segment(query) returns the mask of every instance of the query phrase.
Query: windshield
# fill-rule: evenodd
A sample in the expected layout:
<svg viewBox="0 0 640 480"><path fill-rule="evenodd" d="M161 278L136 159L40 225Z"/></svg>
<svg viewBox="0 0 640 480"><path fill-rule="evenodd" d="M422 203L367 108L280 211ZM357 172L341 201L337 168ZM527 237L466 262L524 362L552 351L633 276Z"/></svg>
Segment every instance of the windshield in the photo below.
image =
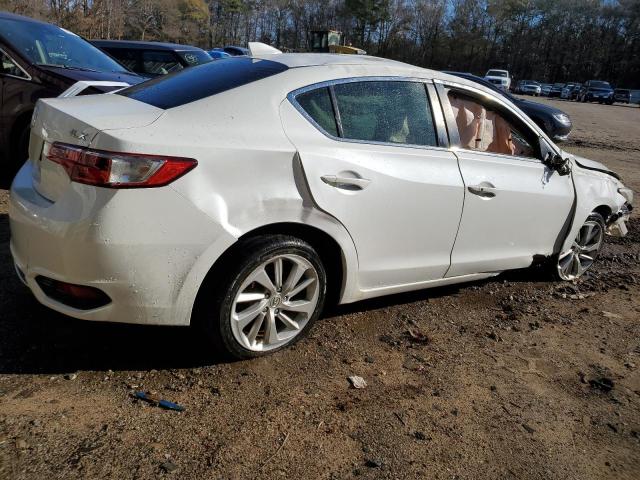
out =
<svg viewBox="0 0 640 480"><path fill-rule="evenodd" d="M508 76L506 71L495 70L491 70L489 71L488 71L486 76L507 77Z"/></svg>
<svg viewBox="0 0 640 480"><path fill-rule="evenodd" d="M17 21L12 19L0 18L0 35L19 52L33 64L105 72L128 72L124 68L101 51L77 35L53 25L30 22Z"/></svg>
<svg viewBox="0 0 640 480"><path fill-rule="evenodd" d="M192 50L194 51L181 51L177 52L180 57L190 66L202 64L210 62L214 59L205 51Z"/></svg>
<svg viewBox="0 0 640 480"><path fill-rule="evenodd" d="M609 89L611 88L608 82L600 81L592 81L589 86L593 88L598 88Z"/></svg>

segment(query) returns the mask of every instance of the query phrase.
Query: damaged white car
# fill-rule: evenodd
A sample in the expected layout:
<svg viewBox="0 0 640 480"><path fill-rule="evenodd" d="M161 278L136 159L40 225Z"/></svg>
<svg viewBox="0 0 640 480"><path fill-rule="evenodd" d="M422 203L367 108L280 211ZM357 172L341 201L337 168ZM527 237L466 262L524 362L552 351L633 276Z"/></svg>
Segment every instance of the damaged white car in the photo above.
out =
<svg viewBox="0 0 640 480"><path fill-rule="evenodd" d="M209 63L106 95L41 100L34 115L29 159L14 180L10 197L11 249L18 274L40 302L67 315L86 320L204 327L215 348L241 359L266 354L297 341L318 317L326 300L347 303L383 295L480 279L545 261L560 279L571 280L583 274L597 258L606 232L623 236L633 194L606 167L564 153L511 102L474 82L397 62L365 56L310 54L272 54Z"/></svg>

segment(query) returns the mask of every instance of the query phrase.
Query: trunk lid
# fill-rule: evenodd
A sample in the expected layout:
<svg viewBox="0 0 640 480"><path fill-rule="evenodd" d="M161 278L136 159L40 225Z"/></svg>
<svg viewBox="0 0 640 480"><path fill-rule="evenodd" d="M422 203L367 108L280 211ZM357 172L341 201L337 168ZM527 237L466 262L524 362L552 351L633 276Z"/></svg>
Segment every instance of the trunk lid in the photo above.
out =
<svg viewBox="0 0 640 480"><path fill-rule="evenodd" d="M137 128L151 124L163 114L165 110L119 95L102 94L60 99L59 98L39 100L33 115L29 151L29 157L33 163L33 185L37 192L54 203L70 186L70 179L61 165L46 159L47 144L58 142L88 147L98 132L107 130Z"/></svg>

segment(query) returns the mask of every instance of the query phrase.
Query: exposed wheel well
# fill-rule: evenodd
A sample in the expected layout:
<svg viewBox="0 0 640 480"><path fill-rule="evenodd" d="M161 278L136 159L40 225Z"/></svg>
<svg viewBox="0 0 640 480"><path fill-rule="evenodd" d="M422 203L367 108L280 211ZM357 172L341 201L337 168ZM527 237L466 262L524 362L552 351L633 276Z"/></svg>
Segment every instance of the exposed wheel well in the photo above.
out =
<svg viewBox="0 0 640 480"><path fill-rule="evenodd" d="M216 261L209 271L201 286L196 299L196 307L201 293L210 288L215 288L215 283L224 275L226 270L232 265L233 260L242 248L246 240L260 236L273 235L289 235L303 240L311 245L317 252L326 270L327 280L327 294L325 305L331 307L337 303L343 287L344 273L343 253L338 243L327 233L315 227L303 224L291 223L279 223L263 226L246 233L222 255ZM201 288L206 285L206 288Z"/></svg>
<svg viewBox="0 0 640 480"><path fill-rule="evenodd" d="M13 124L10 135L10 155L13 155L19 153L14 150L19 146L17 144L20 139L20 134L25 127L29 126L33 112L34 111L28 111L20 114Z"/></svg>
<svg viewBox="0 0 640 480"><path fill-rule="evenodd" d="M597 207L593 210L593 211L600 214L603 218L605 222L606 222L609 217L612 213L612 211L610 207L605 205L601 205Z"/></svg>

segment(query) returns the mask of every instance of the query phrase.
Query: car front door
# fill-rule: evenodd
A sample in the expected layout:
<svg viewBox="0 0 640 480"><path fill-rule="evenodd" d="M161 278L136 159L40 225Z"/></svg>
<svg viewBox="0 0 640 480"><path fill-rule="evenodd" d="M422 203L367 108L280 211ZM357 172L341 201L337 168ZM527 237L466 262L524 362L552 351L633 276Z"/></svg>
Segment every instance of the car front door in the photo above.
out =
<svg viewBox="0 0 640 480"><path fill-rule="evenodd" d="M419 81L375 80L355 79L313 86L293 93L281 104L281 114L286 132L298 151L307 184L316 205L340 221L351 234L358 253L360 288L366 291L411 284L418 288L422 282L443 278L450 264L450 254L460 219L464 194L462 181L455 155L447 149L442 113L434 94L429 97L427 84Z"/></svg>
<svg viewBox="0 0 640 480"><path fill-rule="evenodd" d="M457 146L455 150L465 185L465 199L460 227L452 253L451 266L446 277L527 267L539 258L552 255L559 246L560 236L569 220L574 200L574 190L570 175L561 176L542 162L538 134L516 111L489 96L461 87L443 88L439 88L449 129L454 135Z"/></svg>

